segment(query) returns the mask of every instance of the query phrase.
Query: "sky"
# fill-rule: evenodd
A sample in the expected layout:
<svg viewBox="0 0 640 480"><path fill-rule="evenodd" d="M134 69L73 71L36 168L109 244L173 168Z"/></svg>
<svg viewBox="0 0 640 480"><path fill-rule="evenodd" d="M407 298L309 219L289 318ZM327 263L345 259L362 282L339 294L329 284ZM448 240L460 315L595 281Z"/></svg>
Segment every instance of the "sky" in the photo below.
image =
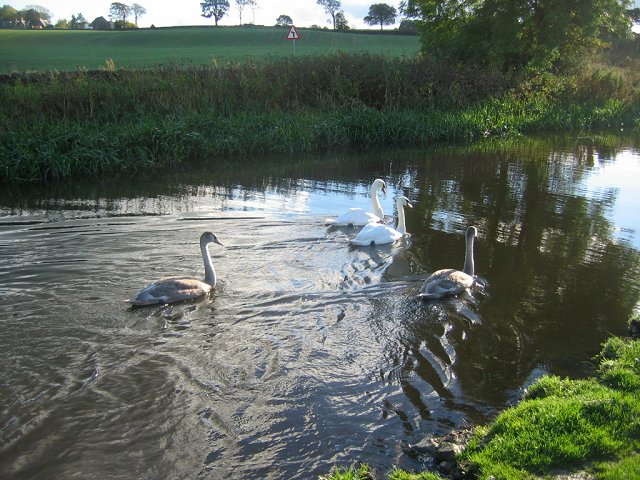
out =
<svg viewBox="0 0 640 480"><path fill-rule="evenodd" d="M213 25L215 20L202 17L200 4L202 0L184 0L179 2L168 0L116 0L127 5L136 3L144 7L148 13L138 19L138 25L142 27L157 26ZM315 0L256 0L258 6L255 10L255 24L271 26L275 24L278 17L283 14L291 17L295 26L304 27L315 25L331 27L330 18ZM89 22L100 15L108 19L110 5L114 0L93 0L88 2L84 0L4 0L2 4L7 4L19 10L29 5L39 5L51 11L53 23L60 19L69 19L80 12ZM363 20L372 4L381 2L377 0L342 0L341 5L349 26L353 28L380 28L366 25ZM239 14L234 0L229 0L230 8L225 16L218 24L222 25L239 25ZM244 8L242 16L242 23L254 23L254 14L250 8ZM398 8L399 0L382 2ZM397 28L401 19L397 17L397 23L384 28Z"/></svg>

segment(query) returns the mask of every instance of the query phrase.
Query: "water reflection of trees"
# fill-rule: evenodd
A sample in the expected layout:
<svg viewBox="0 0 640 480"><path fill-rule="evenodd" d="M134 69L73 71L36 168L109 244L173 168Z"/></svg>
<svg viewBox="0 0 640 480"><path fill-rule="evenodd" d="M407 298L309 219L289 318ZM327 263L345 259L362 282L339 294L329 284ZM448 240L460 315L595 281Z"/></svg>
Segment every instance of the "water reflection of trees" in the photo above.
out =
<svg viewBox="0 0 640 480"><path fill-rule="evenodd" d="M479 224L481 235L476 254L478 272L491 282L490 297L480 302L478 313L483 320L482 326L456 327L470 330L468 335L453 336L452 340L456 352L454 370L465 393L480 399L503 402L507 392L520 387L538 367L563 375L578 375L588 372L587 362L608 335L624 333L626 321L638 299L640 286L636 279L640 269L640 257L637 250L612 238L612 226L606 216L615 202L615 190L591 199L577 189L598 156L601 161L616 153L616 149L580 144L570 150L557 150L550 142L532 141L504 149L473 149L461 157L459 152L447 150L425 153L413 188L419 198L408 219L418 269L427 273L444 266L462 267L464 246L461 233L468 223ZM412 349L424 340L416 335Z"/></svg>
<svg viewBox="0 0 640 480"><path fill-rule="evenodd" d="M268 191L288 198L303 192L354 194L367 190L373 176L383 177L414 201L414 209L406 211L412 242L397 270L412 266L416 273L427 273L444 266L463 266L463 230L470 223L479 225L481 235L476 254L478 273L490 281L489 297L481 299L475 308L483 323L474 326L460 312L419 306L413 297L397 300L391 318L400 318L404 325L397 338L390 340L387 362L395 380L402 388L407 404L387 407L408 419L413 416L403 410L412 409L421 418L455 423L454 410L476 419L480 402L499 406L536 371L546 370L563 375L576 375L588 370L579 365L599 350L600 342L610 334L621 333L638 297L639 251L614 239L606 216L617 198L614 189L592 199L576 189L596 162L612 161L621 147L640 146L632 140L606 137L595 140L534 139L479 143L470 146L407 151L326 154L296 158L269 158L249 160L242 164L213 160L168 172L87 179L47 185L6 186L0 194L1 211L17 214L33 210L72 210L127 214L172 214L192 210L206 198L214 208L223 208L226 202L263 198ZM426 405L424 398L432 394L436 400Z"/></svg>

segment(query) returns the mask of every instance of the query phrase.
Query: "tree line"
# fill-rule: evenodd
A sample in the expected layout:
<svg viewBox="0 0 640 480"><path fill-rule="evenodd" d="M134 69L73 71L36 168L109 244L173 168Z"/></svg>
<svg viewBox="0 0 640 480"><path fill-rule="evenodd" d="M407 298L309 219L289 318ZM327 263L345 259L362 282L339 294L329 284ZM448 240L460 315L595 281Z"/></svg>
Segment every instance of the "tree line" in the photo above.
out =
<svg viewBox="0 0 640 480"><path fill-rule="evenodd" d="M72 29L84 29L88 27L89 23L82 13L73 14L70 20L66 19L59 19L54 26L51 22L53 15L48 9L39 5L29 5L23 9L19 10L9 5L0 6L0 28L49 28ZM147 13L146 9L141 5L135 3L131 5L127 5L119 2L115 2L110 5L109 17L115 29L134 28L138 28L138 19ZM128 22L132 15L135 22Z"/></svg>
<svg viewBox="0 0 640 480"><path fill-rule="evenodd" d="M370 6L368 15L364 17L364 21L369 25L379 25L382 31L384 25L391 25L395 23L398 12L396 8L387 4L379 3ZM317 0L317 4L323 7L331 22L334 30L348 30L350 29L341 4L341 0ZM227 14L231 6L228 0L205 0L200 3L202 12L202 16L206 18L213 18L216 26L221 19ZM242 26L242 14L245 7L250 7L255 11L257 4L257 0L234 0L239 13L240 19L240 23ZM290 16L283 14L276 19L276 26L288 26L293 25L293 21ZM319 28L316 24L311 27Z"/></svg>

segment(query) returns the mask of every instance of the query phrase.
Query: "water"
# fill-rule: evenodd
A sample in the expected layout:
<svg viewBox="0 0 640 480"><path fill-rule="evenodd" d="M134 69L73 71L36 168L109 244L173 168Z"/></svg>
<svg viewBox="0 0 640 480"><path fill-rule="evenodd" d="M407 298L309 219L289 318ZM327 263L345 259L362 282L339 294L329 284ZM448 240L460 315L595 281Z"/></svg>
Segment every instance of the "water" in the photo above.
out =
<svg viewBox="0 0 640 480"><path fill-rule="evenodd" d="M486 421L519 398L525 387L545 372L576 378L594 373L592 358L608 335L621 334L639 299L640 233L639 199L640 149L637 137L530 138L461 147L254 161L240 168L215 162L144 178L103 178L45 186L6 186L0 194L0 477L19 479L80 478L169 478L308 479L360 460L384 474L394 465L412 469L430 467L429 459L409 456L405 446L464 425ZM390 188L382 207L391 216L396 195L406 194L415 204L406 214L410 240L393 246L352 248L347 243L357 230L324 226L324 219L354 206L368 207L368 186L376 176L386 179ZM220 282L213 296L195 303L132 309L123 301L148 282L166 274L204 275L197 239L204 230L214 231L226 247L210 246ZM415 298L423 278L439 267L462 267L464 252L463 231L470 223L479 227L475 267L490 284L485 293L425 305Z"/></svg>

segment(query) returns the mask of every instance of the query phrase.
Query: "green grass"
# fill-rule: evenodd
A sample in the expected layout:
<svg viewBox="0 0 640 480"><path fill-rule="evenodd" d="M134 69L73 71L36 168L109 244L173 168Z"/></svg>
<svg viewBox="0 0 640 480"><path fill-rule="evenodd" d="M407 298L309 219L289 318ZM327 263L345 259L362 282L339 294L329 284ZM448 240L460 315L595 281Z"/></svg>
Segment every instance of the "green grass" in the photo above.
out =
<svg viewBox="0 0 640 480"><path fill-rule="evenodd" d="M597 377L584 380L572 380L549 376L543 377L530 387L523 400L516 406L505 410L490 425L477 428L474 436L458 460L476 475L477 479L514 480L552 478L557 473L584 470L597 480L640 480L640 342L614 337L605 342L600 356ZM367 480L369 469L365 466L335 470L326 480ZM388 475L388 480L439 480L440 476L428 472L414 473L395 470Z"/></svg>
<svg viewBox="0 0 640 480"><path fill-rule="evenodd" d="M214 63L271 57L288 57L293 55L293 43L285 39L287 30L273 27L188 27L178 28L143 29L126 31L56 30L33 31L27 30L0 30L0 73L35 71L72 71L80 69L94 70L107 67L107 61L116 68L147 67L170 64L210 65ZM349 33L304 29L298 29L302 39L296 41L296 56L314 55L341 52L350 53L365 52L395 56L415 56L420 49L419 36Z"/></svg>
<svg viewBox="0 0 640 480"><path fill-rule="evenodd" d="M604 346L601 354L598 377L585 380L569 380L551 376L542 378L531 387L520 404L502 413L489 427L479 429L464 455L464 459L476 468L480 479L496 478L506 480L528 478L549 473L559 469L578 469L588 467L594 461L613 461L599 466L598 478L633 478L629 476L614 476L621 472L637 472L637 453L640 448L640 343L613 337Z"/></svg>

